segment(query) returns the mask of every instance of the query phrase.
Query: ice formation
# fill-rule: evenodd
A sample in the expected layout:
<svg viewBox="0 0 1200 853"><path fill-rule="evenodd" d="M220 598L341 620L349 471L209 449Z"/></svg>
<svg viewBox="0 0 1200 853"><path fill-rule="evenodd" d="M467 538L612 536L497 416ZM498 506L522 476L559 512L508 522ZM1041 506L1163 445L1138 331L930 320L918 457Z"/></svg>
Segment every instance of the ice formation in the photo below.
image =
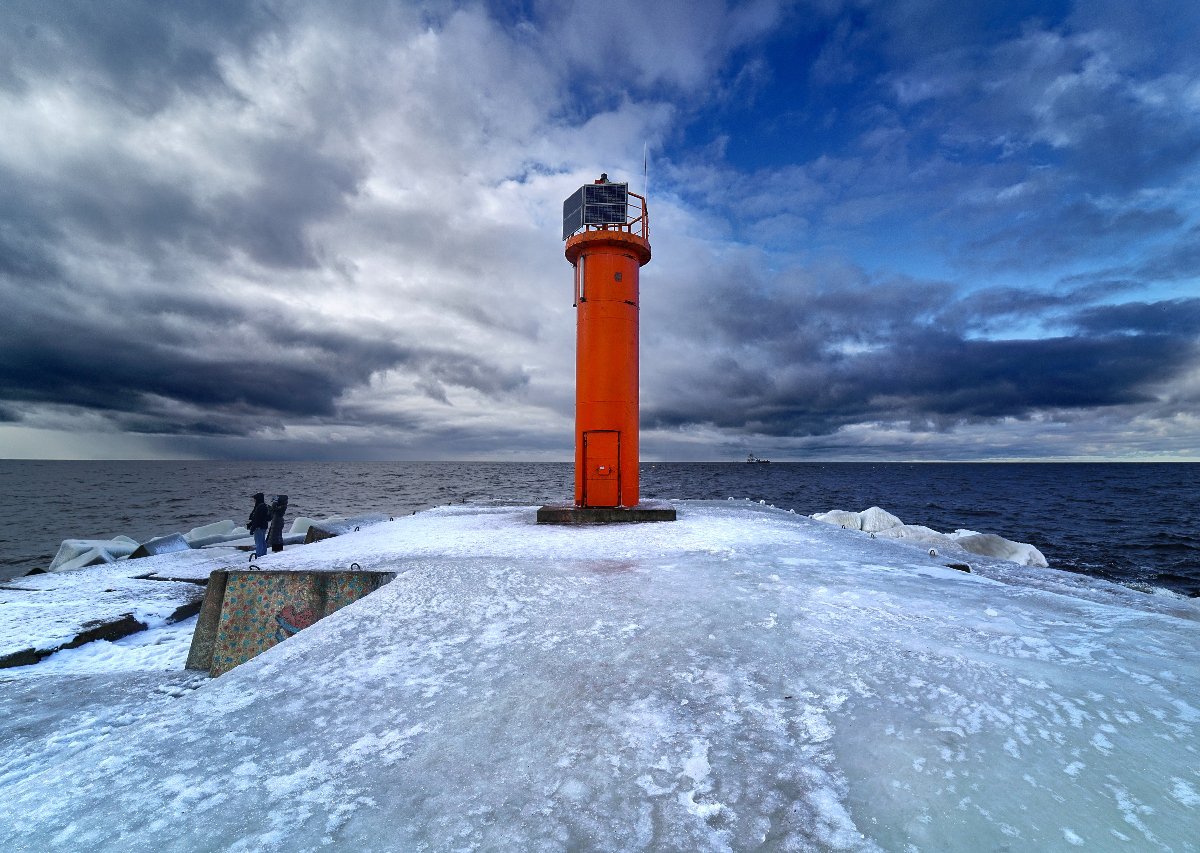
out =
<svg viewBox="0 0 1200 853"><path fill-rule="evenodd" d="M109 539L67 539L62 542L49 568L51 572L67 571L110 563L133 556L140 557L178 551L223 546L253 547L253 540L246 527L237 525L231 520L223 520L191 529L186 533L172 533L152 538L141 544L127 536L119 535ZM368 514L354 517L333 516L318 520L303 516L295 518L283 538L285 545L302 544L310 527L316 525L335 536L388 520L388 515Z"/></svg>
<svg viewBox="0 0 1200 853"><path fill-rule="evenodd" d="M136 549L139 543L130 537L120 535L110 539L103 540L93 539L67 539L62 542L49 567L50 572L68 571L89 566L112 562L120 557L126 557Z"/></svg>
<svg viewBox="0 0 1200 853"><path fill-rule="evenodd" d="M192 548L199 548L215 544L225 543L245 538L250 535L246 527L237 525L231 520L223 520L195 528L182 535Z"/></svg>
<svg viewBox="0 0 1200 853"><path fill-rule="evenodd" d="M941 533L925 526L904 524L900 519L877 506L860 512L834 510L810 515L815 520L853 530L858 530L884 537L943 547L951 551L963 551L996 558L1028 566L1047 567L1048 563L1043 554L1033 545L1011 541L997 535L962 529L949 533Z"/></svg>
<svg viewBox="0 0 1200 853"><path fill-rule="evenodd" d="M0 849L157 851L176 846L239 851L393 850L1197 850L1200 846L1200 610L1197 602L1171 595L1151 596L1087 577L979 556L965 575L903 541L867 536L753 503L680 502L678 523L559 528L534 524L534 508L441 508L262 558L274 568L366 567L395 571L395 581L216 680L157 670L133 654L106 653L92 675L82 659L55 669L0 670ZM164 575L186 552L151 558Z"/></svg>
<svg viewBox="0 0 1200 853"><path fill-rule="evenodd" d="M298 537L302 542L310 528L315 526L328 533L339 535L355 531L367 526L388 521L390 517L384 514L374 513L354 516L331 516L321 519L315 519L303 516L297 517L290 526L288 535Z"/></svg>
<svg viewBox="0 0 1200 853"><path fill-rule="evenodd" d="M188 550L192 547L182 534L175 533L152 538L142 543L130 554L130 558L140 558Z"/></svg>

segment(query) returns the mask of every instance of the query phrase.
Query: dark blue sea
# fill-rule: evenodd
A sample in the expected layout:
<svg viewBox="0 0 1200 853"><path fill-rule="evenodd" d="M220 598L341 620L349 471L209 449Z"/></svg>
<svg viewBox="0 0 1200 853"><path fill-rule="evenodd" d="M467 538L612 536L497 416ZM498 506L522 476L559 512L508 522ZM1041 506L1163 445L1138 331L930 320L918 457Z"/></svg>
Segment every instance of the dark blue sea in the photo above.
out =
<svg viewBox="0 0 1200 853"><path fill-rule="evenodd" d="M804 514L834 509L861 510L877 504L905 521L948 532L963 527L1036 545L1054 567L1126 583L1162 587L1193 596L1200 595L1200 463L1023 463L774 463L768 464L724 463L646 463L642 469L642 498L689 499L750 498ZM0 580L47 566L64 538L108 538L121 533L140 540L228 518L244 523L255 491L289 494L291 517L385 513L397 516L439 504L502 501L529 505L570 499L573 470L570 463L114 462L0 461Z"/></svg>

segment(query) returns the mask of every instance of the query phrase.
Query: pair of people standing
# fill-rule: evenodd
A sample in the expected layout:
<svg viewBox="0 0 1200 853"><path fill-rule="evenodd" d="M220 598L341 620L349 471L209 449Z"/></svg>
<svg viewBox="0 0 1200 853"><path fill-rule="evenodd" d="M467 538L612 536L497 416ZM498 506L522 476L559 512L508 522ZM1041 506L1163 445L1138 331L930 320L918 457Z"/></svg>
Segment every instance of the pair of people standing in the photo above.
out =
<svg viewBox="0 0 1200 853"><path fill-rule="evenodd" d="M255 503L246 526L253 536L255 544L255 559L266 554L268 541L274 553L283 550L282 528L288 501L287 495L277 495L270 506L266 505L264 492L253 495Z"/></svg>

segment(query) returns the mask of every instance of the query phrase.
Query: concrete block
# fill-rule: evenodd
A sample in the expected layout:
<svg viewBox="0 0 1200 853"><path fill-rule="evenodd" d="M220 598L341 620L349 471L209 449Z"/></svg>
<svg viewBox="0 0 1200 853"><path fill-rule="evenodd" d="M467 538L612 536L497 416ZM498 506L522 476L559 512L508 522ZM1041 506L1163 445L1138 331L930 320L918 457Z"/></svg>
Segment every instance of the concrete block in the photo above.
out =
<svg viewBox="0 0 1200 853"><path fill-rule="evenodd" d="M390 573L355 571L256 571L229 570L212 572L189 654L187 669L207 669L214 678L247 661L330 614L377 589L395 576Z"/></svg>

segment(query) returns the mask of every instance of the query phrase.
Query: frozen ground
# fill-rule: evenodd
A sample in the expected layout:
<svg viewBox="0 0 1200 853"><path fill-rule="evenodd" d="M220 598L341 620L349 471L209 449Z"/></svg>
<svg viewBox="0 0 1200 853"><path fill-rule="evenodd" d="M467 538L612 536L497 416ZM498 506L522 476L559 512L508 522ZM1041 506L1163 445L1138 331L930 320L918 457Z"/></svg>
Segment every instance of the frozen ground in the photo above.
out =
<svg viewBox="0 0 1200 853"><path fill-rule="evenodd" d="M147 626L156 627L165 624L180 608L199 602L204 588L178 579L206 578L213 569L229 565L238 553L223 548L203 551L188 551L135 560L126 560L70 571L54 572L12 579L0 584L0 660L24 652L46 653L70 643L83 632L130 617ZM166 567L172 580L148 580L145 575L154 576Z"/></svg>
<svg viewBox="0 0 1200 853"><path fill-rule="evenodd" d="M971 555L971 575L947 568L923 546L868 536L749 503L688 503L675 524L595 527L538 527L531 508L442 508L262 559L263 568L382 568L400 573L394 582L217 680L157 669L164 657L107 656L104 664L0 670L0 849L9 850L700 850L1199 850L1200 846L1200 611L1195 600L1141 593L1083 577Z"/></svg>

